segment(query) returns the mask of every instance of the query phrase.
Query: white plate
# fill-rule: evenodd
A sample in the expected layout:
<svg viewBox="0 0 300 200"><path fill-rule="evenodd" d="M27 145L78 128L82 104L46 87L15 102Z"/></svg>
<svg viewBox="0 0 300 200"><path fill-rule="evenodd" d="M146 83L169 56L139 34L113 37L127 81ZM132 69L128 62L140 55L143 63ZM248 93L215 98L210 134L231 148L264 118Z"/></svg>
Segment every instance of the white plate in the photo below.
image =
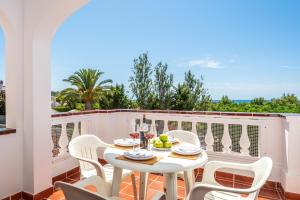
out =
<svg viewBox="0 0 300 200"><path fill-rule="evenodd" d="M164 151L170 151L172 149L170 148L157 148L153 146L152 147L153 150Z"/></svg>
<svg viewBox="0 0 300 200"><path fill-rule="evenodd" d="M177 146L172 148L172 152L174 152L181 155L196 155L202 152L202 149L201 148L194 145L179 145L181 146Z"/></svg>
<svg viewBox="0 0 300 200"><path fill-rule="evenodd" d="M172 137L168 137L168 141L172 143L173 144L177 142L179 142L178 138Z"/></svg>
<svg viewBox="0 0 300 200"><path fill-rule="evenodd" d="M139 150L141 151L136 151L124 152L124 157L134 160L147 160L151 159L156 156L152 153L152 152L144 150Z"/></svg>
<svg viewBox="0 0 300 200"><path fill-rule="evenodd" d="M138 145L140 142L140 140L139 139L135 139L135 140L128 138L124 138L126 139L118 139L114 140L114 144L117 145L127 147Z"/></svg>

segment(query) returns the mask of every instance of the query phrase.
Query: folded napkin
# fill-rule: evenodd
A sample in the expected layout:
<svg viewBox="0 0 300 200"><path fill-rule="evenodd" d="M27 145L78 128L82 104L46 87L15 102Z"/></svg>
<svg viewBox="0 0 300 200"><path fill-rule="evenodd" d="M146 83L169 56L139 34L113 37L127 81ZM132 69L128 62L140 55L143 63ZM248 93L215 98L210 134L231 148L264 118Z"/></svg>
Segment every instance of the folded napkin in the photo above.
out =
<svg viewBox="0 0 300 200"><path fill-rule="evenodd" d="M200 153L196 155L181 155L173 152L169 154L168 157L177 158L184 159L193 160L197 160L201 155L201 153Z"/></svg>
<svg viewBox="0 0 300 200"><path fill-rule="evenodd" d="M119 145L114 144L112 145L111 146L111 147L116 149L123 150L131 150L134 148L131 146L127 147L123 146L119 146Z"/></svg>
<svg viewBox="0 0 300 200"><path fill-rule="evenodd" d="M175 151L186 153L190 153L199 152L200 154L201 149L200 147L193 145L179 145L181 146L177 146L173 149L175 149Z"/></svg>
<svg viewBox="0 0 300 200"><path fill-rule="evenodd" d="M121 160L132 162L138 163L140 164L153 165L158 162L164 157L160 156L155 156L154 158L147 160L133 160L126 157L122 155L118 156L117 155L116 159Z"/></svg>
<svg viewBox="0 0 300 200"><path fill-rule="evenodd" d="M149 158L153 156L153 153L149 151L143 150L143 149L139 151L128 151L124 152L125 155L130 157L137 158Z"/></svg>

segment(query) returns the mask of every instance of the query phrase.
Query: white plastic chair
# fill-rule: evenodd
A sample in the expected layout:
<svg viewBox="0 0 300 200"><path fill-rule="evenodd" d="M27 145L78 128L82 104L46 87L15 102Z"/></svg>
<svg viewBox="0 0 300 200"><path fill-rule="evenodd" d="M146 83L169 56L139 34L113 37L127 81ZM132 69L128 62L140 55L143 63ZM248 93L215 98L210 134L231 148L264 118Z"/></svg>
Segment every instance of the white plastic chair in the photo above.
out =
<svg viewBox="0 0 300 200"><path fill-rule="evenodd" d="M182 142L189 143L200 147L200 142L197 134L194 133L189 131L181 130L174 130L166 132L167 135L177 138Z"/></svg>
<svg viewBox="0 0 300 200"><path fill-rule="evenodd" d="M105 148L111 146L111 145L104 142L94 135L83 135L75 138L70 141L69 146L69 151L70 155L79 160L80 165L81 177L86 178L96 175L102 177L105 182L109 185L108 190L111 191L111 187L113 176L113 166L109 164L102 166L98 161L97 149L100 147L104 147ZM133 172L129 170L123 170L122 179L126 178L127 176L131 176L134 197L137 198L137 190L135 181L135 177Z"/></svg>
<svg viewBox="0 0 300 200"><path fill-rule="evenodd" d="M85 179L78 182L74 184L71 184L59 181L55 183L55 188L60 188L63 192L66 200L115 200L119 200L119 198L117 197L109 197L108 189L107 186L106 181L102 178L98 176L92 176L90 177ZM91 186L97 190L94 192L90 191L86 188L84 187Z"/></svg>
<svg viewBox="0 0 300 200"><path fill-rule="evenodd" d="M196 184L188 195L187 200L221 200L232 200L243 199L252 200L257 199L259 192L260 188L264 185L268 178L271 172L272 168L272 160L268 157L262 157L261 159L253 163L249 164L242 164L226 162L216 161L211 161L206 164L204 171L202 182ZM236 170L249 171L254 173L254 179L252 184L250 188L242 189L227 187L223 186L216 182L215 178L215 172L219 169L223 168ZM247 197L242 197L241 194L247 194Z"/></svg>
<svg viewBox="0 0 300 200"><path fill-rule="evenodd" d="M192 132L183 130L173 130L171 131L166 132L167 135L172 137L177 138L181 141L180 142L193 144L193 145L201 147L200 142L198 136L198 135ZM195 181L195 179L194 170L189 170L191 171L179 172L178 171L177 176L185 180L185 188L187 194L189 192L192 185L194 185Z"/></svg>

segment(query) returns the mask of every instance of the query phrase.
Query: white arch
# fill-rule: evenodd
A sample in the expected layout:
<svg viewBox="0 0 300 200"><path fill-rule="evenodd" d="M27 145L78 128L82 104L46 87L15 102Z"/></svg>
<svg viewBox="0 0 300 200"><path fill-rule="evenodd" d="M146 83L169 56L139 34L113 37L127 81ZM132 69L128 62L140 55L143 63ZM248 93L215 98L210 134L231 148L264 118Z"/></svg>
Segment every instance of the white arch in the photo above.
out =
<svg viewBox="0 0 300 200"><path fill-rule="evenodd" d="M89 2L89 0L32 0L25 6L25 19L26 29L24 33L25 47L24 58L24 85L27 89L26 93L29 93L24 98L25 105L24 116L25 120L30 118L24 125L25 136L27 139L25 148L29 150L25 157L32 157L32 159L24 162L24 167L28 173L24 173L24 189L34 194L44 190L52 185L52 156L51 151L52 147L51 130L51 72L51 42L57 30L64 21L81 7ZM31 8L35 9L33 13ZM37 154L31 152L40 152ZM30 12L26 12L27 8Z"/></svg>

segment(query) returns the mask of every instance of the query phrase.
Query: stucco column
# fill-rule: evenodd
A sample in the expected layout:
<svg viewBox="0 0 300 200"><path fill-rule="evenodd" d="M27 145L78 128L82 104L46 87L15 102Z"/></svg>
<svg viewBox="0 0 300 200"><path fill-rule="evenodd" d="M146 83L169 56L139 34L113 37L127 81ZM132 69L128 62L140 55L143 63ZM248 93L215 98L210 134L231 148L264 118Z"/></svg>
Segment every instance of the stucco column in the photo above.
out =
<svg viewBox="0 0 300 200"><path fill-rule="evenodd" d="M282 183L284 188L286 192L299 193L300 189L300 154L300 147L299 149L300 141L300 116L298 115L289 115L287 116L286 117L286 121L284 122L285 128L285 142L284 140L285 145L285 149L284 154L285 164L282 175Z"/></svg>
<svg viewBox="0 0 300 200"><path fill-rule="evenodd" d="M24 96L24 142L23 147L24 151L23 164L23 183L24 191L32 194L36 194L52 186L52 155L51 151L53 146L51 136L51 43L56 31L65 20L78 9L88 2L88 0L26 0L24 6L24 46L23 50L24 60L24 82L23 86Z"/></svg>

